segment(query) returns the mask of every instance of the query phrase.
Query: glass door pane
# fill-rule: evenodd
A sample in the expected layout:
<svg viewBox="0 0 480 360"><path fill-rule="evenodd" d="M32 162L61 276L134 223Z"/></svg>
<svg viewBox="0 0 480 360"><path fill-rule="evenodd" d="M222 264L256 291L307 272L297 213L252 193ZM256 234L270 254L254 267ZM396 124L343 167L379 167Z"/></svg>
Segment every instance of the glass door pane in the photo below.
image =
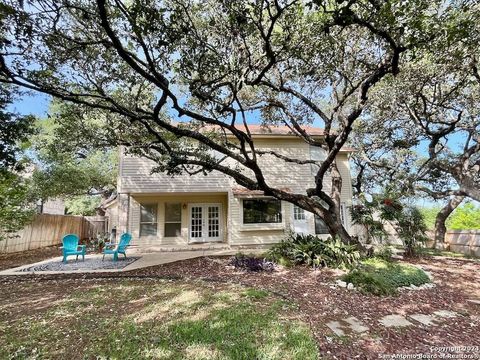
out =
<svg viewBox="0 0 480 360"><path fill-rule="evenodd" d="M208 238L218 238L220 235L220 211L219 206L208 206Z"/></svg>
<svg viewBox="0 0 480 360"><path fill-rule="evenodd" d="M193 239L201 239L203 236L203 207L201 206L192 206L191 211L191 216L190 237Z"/></svg>

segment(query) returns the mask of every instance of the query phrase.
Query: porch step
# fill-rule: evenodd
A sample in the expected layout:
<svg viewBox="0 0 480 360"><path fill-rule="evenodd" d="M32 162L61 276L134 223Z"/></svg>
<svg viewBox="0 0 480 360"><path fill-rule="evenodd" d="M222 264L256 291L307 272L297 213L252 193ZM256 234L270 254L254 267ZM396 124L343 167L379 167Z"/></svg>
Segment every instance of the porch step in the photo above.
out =
<svg viewBox="0 0 480 360"><path fill-rule="evenodd" d="M237 252L241 252L246 253L253 252L266 251L268 248L268 246L257 246L233 245L233 246L225 244L191 244L189 245L174 245L152 246L146 246L144 247L140 246L135 250L139 252L145 253L162 252L171 252L198 251L202 252L209 251L222 251L234 254Z"/></svg>
<svg viewBox="0 0 480 360"><path fill-rule="evenodd" d="M225 244L193 244L191 245L173 245L153 246L139 247L139 250L143 252L170 252L191 251L196 251L219 250L231 250L231 247Z"/></svg>

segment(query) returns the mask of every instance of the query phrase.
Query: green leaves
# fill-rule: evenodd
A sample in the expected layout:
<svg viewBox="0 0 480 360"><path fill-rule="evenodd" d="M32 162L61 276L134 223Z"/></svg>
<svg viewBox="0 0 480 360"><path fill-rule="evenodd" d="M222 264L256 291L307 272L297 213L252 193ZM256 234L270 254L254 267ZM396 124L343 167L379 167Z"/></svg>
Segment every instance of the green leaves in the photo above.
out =
<svg viewBox="0 0 480 360"><path fill-rule="evenodd" d="M59 197L76 197L91 194L98 194L108 197L116 187L118 154L117 150L113 147L115 139L107 139L109 131L104 128L109 124L101 118L84 118L79 125L77 109L61 103L53 103L51 117L37 121L38 133L32 140L33 161L37 164L33 175L33 185L39 197L44 199ZM87 200L98 205L98 197ZM96 208L90 207L89 214ZM78 210L79 214L86 210Z"/></svg>
<svg viewBox="0 0 480 360"><path fill-rule="evenodd" d="M32 218L35 212L35 204L33 201L33 196L26 180L15 174L4 171L0 171L0 240L1 240L24 227Z"/></svg>
<svg viewBox="0 0 480 360"><path fill-rule="evenodd" d="M447 225L448 229L457 230L469 230L480 229L480 207L471 202L470 202L456 208L453 213L447 221Z"/></svg>
<svg viewBox="0 0 480 360"><path fill-rule="evenodd" d="M22 164L22 142L26 142L29 136L34 133L34 116L20 116L7 110L8 106L13 102L13 98L12 89L8 87L4 84L0 84L0 171L11 169L21 170Z"/></svg>
<svg viewBox="0 0 480 360"><path fill-rule="evenodd" d="M349 245L345 244L338 238L333 239L330 237L326 239L322 239L313 235L292 234L289 237L278 244L276 244L269 250L267 258L280 263L284 263L303 264L314 267L323 267L323 266L352 268L359 260L361 256L355 245Z"/></svg>

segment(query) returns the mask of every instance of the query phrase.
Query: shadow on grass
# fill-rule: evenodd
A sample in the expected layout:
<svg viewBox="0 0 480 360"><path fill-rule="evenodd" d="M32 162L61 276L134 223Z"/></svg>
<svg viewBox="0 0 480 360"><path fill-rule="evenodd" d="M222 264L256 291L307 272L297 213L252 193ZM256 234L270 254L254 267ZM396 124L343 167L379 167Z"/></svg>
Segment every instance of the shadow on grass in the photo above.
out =
<svg viewBox="0 0 480 360"><path fill-rule="evenodd" d="M318 351L309 328L291 316L291 305L278 299L264 291L226 285L221 289L199 283L181 283L173 282L134 284L125 283L121 284L106 284L72 293L65 304L56 305L34 318L22 318L2 323L0 329L5 334L0 341L0 357L15 358L59 358L178 359L318 359Z"/></svg>

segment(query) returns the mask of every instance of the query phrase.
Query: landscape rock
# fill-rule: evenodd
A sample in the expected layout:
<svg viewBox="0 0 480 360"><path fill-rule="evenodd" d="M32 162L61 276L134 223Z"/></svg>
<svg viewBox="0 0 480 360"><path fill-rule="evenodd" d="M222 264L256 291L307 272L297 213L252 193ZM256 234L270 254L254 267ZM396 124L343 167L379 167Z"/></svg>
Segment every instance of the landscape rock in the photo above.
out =
<svg viewBox="0 0 480 360"><path fill-rule="evenodd" d="M402 315L392 314L393 315L389 315L382 317L379 321L383 326L388 327L404 327L414 325L404 317Z"/></svg>

